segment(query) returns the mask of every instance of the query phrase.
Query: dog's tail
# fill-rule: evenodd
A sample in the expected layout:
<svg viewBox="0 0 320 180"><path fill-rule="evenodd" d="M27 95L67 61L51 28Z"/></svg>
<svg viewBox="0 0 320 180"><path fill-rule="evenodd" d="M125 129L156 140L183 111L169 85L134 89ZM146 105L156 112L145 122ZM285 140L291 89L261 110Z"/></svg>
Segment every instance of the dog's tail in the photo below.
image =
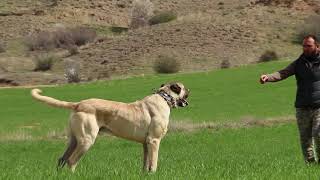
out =
<svg viewBox="0 0 320 180"><path fill-rule="evenodd" d="M32 89L31 92L32 97L39 101L43 102L51 106L62 108L64 108L74 110L76 108L77 104L78 103L62 101L46 96L41 95L42 91L39 89Z"/></svg>

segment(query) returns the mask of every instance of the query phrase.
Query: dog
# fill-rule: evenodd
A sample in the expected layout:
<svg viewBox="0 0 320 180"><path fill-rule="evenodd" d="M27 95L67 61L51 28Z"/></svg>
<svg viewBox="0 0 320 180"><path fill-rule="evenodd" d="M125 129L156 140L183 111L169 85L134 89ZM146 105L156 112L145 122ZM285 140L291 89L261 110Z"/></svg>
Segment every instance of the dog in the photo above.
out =
<svg viewBox="0 0 320 180"><path fill-rule="evenodd" d="M63 155L58 160L57 169L62 169L66 163L73 173L74 172L78 162L94 143L99 131L105 128L114 135L122 138L143 144L143 169L148 172L155 172L157 168L158 152L161 140L167 132L170 112L171 108L184 107L188 105L187 99L190 91L181 83L176 82L164 84L151 95L147 96L141 100L131 103L125 103L100 99L89 99L78 102L68 102L55 99L51 97L41 95L42 91L39 89L32 89L31 94L34 99L55 107L68 109L72 111L69 123L69 143Z"/></svg>

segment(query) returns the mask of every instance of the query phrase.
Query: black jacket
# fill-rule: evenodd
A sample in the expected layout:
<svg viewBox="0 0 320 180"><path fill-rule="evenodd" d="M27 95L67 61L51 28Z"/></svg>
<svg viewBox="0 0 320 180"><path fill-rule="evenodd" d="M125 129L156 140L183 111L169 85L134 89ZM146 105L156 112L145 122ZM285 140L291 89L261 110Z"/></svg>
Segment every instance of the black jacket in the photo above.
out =
<svg viewBox="0 0 320 180"><path fill-rule="evenodd" d="M299 108L304 107L310 107L319 108L320 106L320 54L317 55L313 57L306 57L305 55L301 55L295 62L295 68L294 73L296 78L297 86L297 91L296 96L295 107Z"/></svg>

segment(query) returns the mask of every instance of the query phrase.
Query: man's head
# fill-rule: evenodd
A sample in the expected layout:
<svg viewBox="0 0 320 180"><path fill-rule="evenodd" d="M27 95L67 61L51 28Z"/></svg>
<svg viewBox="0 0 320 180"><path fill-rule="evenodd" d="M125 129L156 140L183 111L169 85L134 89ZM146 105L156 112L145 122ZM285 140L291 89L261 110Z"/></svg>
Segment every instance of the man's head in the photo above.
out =
<svg viewBox="0 0 320 180"><path fill-rule="evenodd" d="M303 54L308 57L313 56L317 53L318 45L318 41L316 37L317 36L312 35L308 35L304 37L303 42Z"/></svg>

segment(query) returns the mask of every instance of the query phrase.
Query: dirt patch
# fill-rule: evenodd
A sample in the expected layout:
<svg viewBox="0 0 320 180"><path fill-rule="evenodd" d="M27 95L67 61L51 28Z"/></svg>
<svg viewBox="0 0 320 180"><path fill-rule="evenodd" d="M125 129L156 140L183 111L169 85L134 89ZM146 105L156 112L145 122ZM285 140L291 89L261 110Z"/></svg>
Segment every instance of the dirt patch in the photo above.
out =
<svg viewBox="0 0 320 180"><path fill-rule="evenodd" d="M18 131L13 133L5 134L0 134L0 141L21 141L34 140L35 138L27 132L22 130L20 130Z"/></svg>
<svg viewBox="0 0 320 180"><path fill-rule="evenodd" d="M291 123L295 122L295 117L286 117L263 119L256 119L247 117L242 120L238 122L216 123L193 123L185 121L179 121L171 120L168 128L170 132L194 132L206 129L215 131L219 130L228 129L251 128L260 127L270 127L283 124ZM34 137L22 129L30 129L37 128L37 125L30 125L26 126L20 127L21 130L13 133L7 134L0 134L0 141L14 141L37 140L66 140L68 135L67 134L67 130L59 131L54 130L49 132L44 136L38 137ZM111 134L111 132L103 128L99 133L99 137L118 138Z"/></svg>
<svg viewBox="0 0 320 180"><path fill-rule="evenodd" d="M41 72L26 72L22 73L4 73L6 74L0 76L0 86L29 86L37 84L53 85L58 84L62 84L66 83L66 81L63 75L64 74L55 74L48 72L45 73Z"/></svg>
<svg viewBox="0 0 320 180"><path fill-rule="evenodd" d="M55 131L56 130L48 132L46 136L42 138L45 139L62 139L64 140L68 138L67 132L65 129L63 132Z"/></svg>
<svg viewBox="0 0 320 180"><path fill-rule="evenodd" d="M169 127L169 131L172 132L191 132L206 129L214 130L229 129L249 128L258 127L270 127L276 125L282 124L291 123L295 121L295 118L293 117L272 118L268 119L256 119L248 117L238 122L217 123L206 122L202 123L195 123L183 121L173 121L175 120L170 121Z"/></svg>
<svg viewBox="0 0 320 180"><path fill-rule="evenodd" d="M0 66L2 70L2 71L7 72L21 72L32 71L35 67L34 63L31 58L25 57L0 57Z"/></svg>

